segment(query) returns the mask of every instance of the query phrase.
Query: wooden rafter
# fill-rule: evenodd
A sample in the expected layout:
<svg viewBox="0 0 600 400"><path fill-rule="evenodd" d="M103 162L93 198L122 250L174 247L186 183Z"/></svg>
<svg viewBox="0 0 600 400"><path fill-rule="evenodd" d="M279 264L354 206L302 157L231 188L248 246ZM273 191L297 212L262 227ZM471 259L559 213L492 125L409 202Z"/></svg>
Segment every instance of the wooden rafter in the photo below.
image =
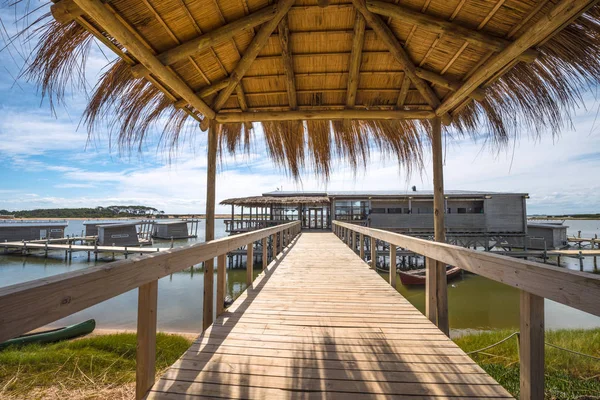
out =
<svg viewBox="0 0 600 400"><path fill-rule="evenodd" d="M363 50L366 24L365 20L361 13L357 12L355 21L353 39L349 67L349 72L347 88L346 105L349 107L354 107L356 103L356 94L359 83L360 75L360 68L362 60L362 54Z"/></svg>
<svg viewBox="0 0 600 400"><path fill-rule="evenodd" d="M75 0L75 2L82 10L99 24L111 36L119 42L147 68L157 77L195 108L209 119L214 119L215 113L204 101L199 98L185 82L161 63L143 43L134 35L117 19L113 15L99 0Z"/></svg>
<svg viewBox="0 0 600 400"><path fill-rule="evenodd" d="M599 0L561 0L548 13L544 15L532 25L524 31L522 35L504 50L491 58L474 73L463 85L459 90L451 94L436 110L436 114L440 116L444 115L468 97L469 94L483 83L524 52L531 47L536 45L554 32L566 22L579 15L589 6L597 3Z"/></svg>
<svg viewBox="0 0 600 400"><path fill-rule="evenodd" d="M158 55L157 58L165 65L171 65L188 57L199 53L208 48L232 39L236 35L243 31L262 24L272 19L277 9L277 5L271 5L239 19L229 23L181 44Z"/></svg>
<svg viewBox="0 0 600 400"><path fill-rule="evenodd" d="M216 121L220 123L231 123L250 122L271 121L304 120L327 120L344 119L367 120L387 120L410 119L430 119L435 117L435 113L431 111L397 111L393 110L387 111L359 110L326 110L322 111L290 111L268 112L230 112L217 114Z"/></svg>
<svg viewBox="0 0 600 400"><path fill-rule="evenodd" d="M417 12L402 6L375 0L367 0L366 5L368 10L376 14L399 19L403 22L413 24L431 32L442 34L452 38L466 41L477 46L492 50L498 52L503 50L511 44L509 40L502 38L492 36L476 30L465 28L455 22L451 22L429 15ZM524 58L535 59L538 55L537 51L528 49L524 54Z"/></svg>
<svg viewBox="0 0 600 400"><path fill-rule="evenodd" d="M203 88L196 92L197 96L202 98L207 97L216 93L228 85L228 79L224 79ZM174 103L175 107L181 108L187 105L187 102L184 100L179 100Z"/></svg>
<svg viewBox="0 0 600 400"><path fill-rule="evenodd" d="M405 106L405 102L408 94L411 82L407 75L405 74L402 82L396 105L397 105L398 108L402 108Z"/></svg>
<svg viewBox="0 0 600 400"><path fill-rule="evenodd" d="M259 30L231 75L228 85L220 92L215 101L213 107L217 111L221 109L229 98L249 68L252 63L268 41L269 37L276 27L292 6L295 0L280 0L277 4L277 9L274 17L265 23ZM208 121L200 126L203 130L207 129Z"/></svg>
<svg viewBox="0 0 600 400"><path fill-rule="evenodd" d="M278 30L279 40L281 47L283 65L286 81L286 85L289 105L292 110L296 110L298 105L294 72L293 63L289 38L289 28L287 15L281 19Z"/></svg>
<svg viewBox="0 0 600 400"><path fill-rule="evenodd" d="M364 0L351 0L356 8L364 17L367 22L383 42L389 49L394 58L401 64L404 69L406 74L410 79L426 101L432 108L436 109L440 106L440 101L436 94L433 90L425 81L418 77L415 70L416 68L413 62L403 48L389 27L382 21L380 17L370 12L367 8ZM445 124L449 124L452 118L446 113L440 116Z"/></svg>

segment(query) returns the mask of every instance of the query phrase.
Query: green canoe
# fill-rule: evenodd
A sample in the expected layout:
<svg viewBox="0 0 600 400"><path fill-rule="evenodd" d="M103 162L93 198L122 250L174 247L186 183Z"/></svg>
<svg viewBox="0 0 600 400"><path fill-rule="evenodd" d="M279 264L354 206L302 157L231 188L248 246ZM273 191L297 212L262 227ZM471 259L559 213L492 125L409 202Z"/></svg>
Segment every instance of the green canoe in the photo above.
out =
<svg viewBox="0 0 600 400"><path fill-rule="evenodd" d="M33 343L50 343L77 337L91 333L95 328L96 324L94 318L81 323L69 326L45 331L26 334L9 340L0 344L0 350L9 346L16 345L23 345Z"/></svg>

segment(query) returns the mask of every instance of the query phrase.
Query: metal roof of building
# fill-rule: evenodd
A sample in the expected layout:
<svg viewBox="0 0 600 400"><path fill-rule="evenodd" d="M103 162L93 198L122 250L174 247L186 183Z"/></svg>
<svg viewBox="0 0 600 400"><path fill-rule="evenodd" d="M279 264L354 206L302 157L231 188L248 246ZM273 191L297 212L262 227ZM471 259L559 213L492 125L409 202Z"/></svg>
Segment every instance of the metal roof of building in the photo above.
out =
<svg viewBox="0 0 600 400"><path fill-rule="evenodd" d="M433 190L419 190L415 191L409 190L373 190L369 191L362 190L358 191L324 191L320 192L310 191L275 191L263 193L263 196L280 196L284 197L291 196L319 196L342 197L397 197L412 196L416 197L423 196L429 197L433 196ZM480 191L455 190L448 190L444 191L444 196L475 196L498 195L527 195L527 193L516 193L502 192Z"/></svg>

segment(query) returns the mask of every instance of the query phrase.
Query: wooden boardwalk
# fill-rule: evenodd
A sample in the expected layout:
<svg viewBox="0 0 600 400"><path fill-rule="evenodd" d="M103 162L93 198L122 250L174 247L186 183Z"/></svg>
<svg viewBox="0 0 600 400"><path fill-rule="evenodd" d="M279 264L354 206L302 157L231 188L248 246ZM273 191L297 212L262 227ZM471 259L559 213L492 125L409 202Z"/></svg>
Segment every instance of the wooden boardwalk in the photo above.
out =
<svg viewBox="0 0 600 400"><path fill-rule="evenodd" d="M190 349L165 373L148 394L149 399L242 398L247 399L295 399L432 398L511 398L510 394L492 379L434 325L347 247L331 232L308 232L300 235L297 240L254 281L253 287L248 290L196 340Z"/></svg>

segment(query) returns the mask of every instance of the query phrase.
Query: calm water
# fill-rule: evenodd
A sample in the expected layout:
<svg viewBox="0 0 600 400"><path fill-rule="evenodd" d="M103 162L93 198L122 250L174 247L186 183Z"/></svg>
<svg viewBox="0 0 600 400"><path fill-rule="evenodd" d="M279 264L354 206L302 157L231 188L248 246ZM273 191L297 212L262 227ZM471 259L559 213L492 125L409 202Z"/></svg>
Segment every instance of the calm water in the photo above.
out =
<svg viewBox="0 0 600 400"><path fill-rule="evenodd" d="M449 301L450 325L452 329L478 329L517 328L519 323L519 295L517 290L502 284L471 274L465 275L451 282L448 289ZM158 323L160 330L195 332L201 330L203 301L203 274L198 265L193 273L187 270L159 280ZM93 266L94 262L88 262L86 252L74 253L70 263L64 261L64 252L54 252L50 257L32 256L0 255L0 287ZM137 291L133 290L59 321L55 325L76 323L91 318L95 318L99 328L111 328L134 329L136 325L137 311ZM600 327L600 318L580 311L546 300L546 325L548 329L569 328L589 328ZM245 269L228 269L227 293L234 298L245 289ZM600 221L587 221L567 221L570 236L582 231L582 238L600 234ZM406 288L399 283L397 288L410 302L423 312L425 299L423 288ZM198 234L199 238L175 241L175 247L204 240L204 224L200 223ZM67 234L80 235L83 229L83 221L70 220ZM579 270L579 260L562 257L562 267ZM224 220L216 220L216 238L226 236ZM584 270L593 272L593 262L591 258L584 263ZM171 242L155 242L156 246L169 247ZM259 264L256 268L256 275L261 269ZM388 274L382 273L383 278Z"/></svg>

